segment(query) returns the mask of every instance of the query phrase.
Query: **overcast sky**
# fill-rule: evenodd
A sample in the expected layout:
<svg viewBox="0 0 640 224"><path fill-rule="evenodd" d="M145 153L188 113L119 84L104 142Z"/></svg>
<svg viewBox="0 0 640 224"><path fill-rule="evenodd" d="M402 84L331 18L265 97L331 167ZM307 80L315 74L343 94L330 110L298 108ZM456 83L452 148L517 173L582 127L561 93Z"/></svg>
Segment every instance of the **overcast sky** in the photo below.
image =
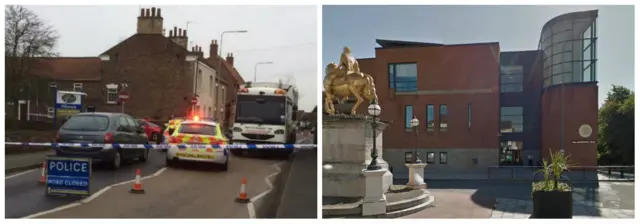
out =
<svg viewBox="0 0 640 224"><path fill-rule="evenodd" d="M231 30L247 30L249 33L237 34L225 34L222 45L223 57L229 52L234 53L235 58L234 65L246 81L252 81L254 76L254 68L257 62L272 61L274 64L259 65L257 71L257 81L276 81L280 78L287 79L292 78L299 88L301 98L298 106L305 111L311 111L317 102L317 19L316 6L160 6L164 20L164 27L167 31L174 26L184 29L188 21L193 23L189 24L187 35L191 45L201 45L205 55L209 56L209 45L212 39L219 39L221 32ZM27 6L56 29L60 35L57 50L63 56L94 57L132 35L136 33L137 17L140 12L140 7L148 8L155 7L150 5L140 6Z"/></svg>
<svg viewBox="0 0 640 224"><path fill-rule="evenodd" d="M374 48L379 47L375 42L376 38L385 39L452 44L487 42L500 42L500 51L537 50L543 24L557 16L575 11L598 10L597 29L597 56L596 77L599 82L599 103L603 103L612 85L622 85L634 91L634 6L587 6L572 5L568 6L323 6L323 65L332 62L338 62L343 46L349 46L356 58L366 58L375 57ZM349 21L347 26L344 21Z"/></svg>

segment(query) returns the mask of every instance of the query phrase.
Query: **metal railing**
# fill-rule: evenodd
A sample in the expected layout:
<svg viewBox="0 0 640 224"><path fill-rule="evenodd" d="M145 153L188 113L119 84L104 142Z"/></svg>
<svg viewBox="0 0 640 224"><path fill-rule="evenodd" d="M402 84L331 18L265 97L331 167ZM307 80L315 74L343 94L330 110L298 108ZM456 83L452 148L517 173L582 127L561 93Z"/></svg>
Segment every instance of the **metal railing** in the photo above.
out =
<svg viewBox="0 0 640 224"><path fill-rule="evenodd" d="M633 182L635 179L635 173L634 166L576 166L567 171L562 174L570 181L608 181ZM500 166L498 167L489 167L487 171L487 178L495 180L542 180L544 179L543 175L537 171L542 167L534 166Z"/></svg>

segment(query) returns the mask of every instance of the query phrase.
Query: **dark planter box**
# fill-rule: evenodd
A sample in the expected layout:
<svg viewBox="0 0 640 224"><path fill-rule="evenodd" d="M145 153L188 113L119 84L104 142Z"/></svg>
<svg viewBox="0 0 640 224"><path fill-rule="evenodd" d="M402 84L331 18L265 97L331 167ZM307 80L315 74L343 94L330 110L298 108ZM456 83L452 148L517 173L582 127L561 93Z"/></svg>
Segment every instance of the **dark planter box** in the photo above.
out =
<svg viewBox="0 0 640 224"><path fill-rule="evenodd" d="M572 192L548 191L533 191L533 211L532 218L572 218L573 213L572 208L573 210Z"/></svg>

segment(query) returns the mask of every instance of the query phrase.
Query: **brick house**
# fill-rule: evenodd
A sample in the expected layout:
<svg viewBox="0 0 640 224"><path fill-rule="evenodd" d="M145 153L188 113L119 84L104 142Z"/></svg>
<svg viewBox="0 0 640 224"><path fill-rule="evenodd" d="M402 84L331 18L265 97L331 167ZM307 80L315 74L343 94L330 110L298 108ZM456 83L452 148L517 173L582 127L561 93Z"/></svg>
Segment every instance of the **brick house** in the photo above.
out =
<svg viewBox="0 0 640 224"><path fill-rule="evenodd" d="M31 71L41 79L37 84L37 95L29 97L29 112L39 114L52 113L54 89L86 92L85 105L95 106L98 111L119 112L123 109L118 99L118 92L125 91L131 96L124 106L124 112L138 118L148 117L166 120L170 115L185 116L194 109L203 116L212 117L227 125L231 117L224 112L233 112L236 89L243 81L233 64L232 55L223 60L223 73L216 72L217 61L211 58L205 59L201 47L197 46L187 49L188 38L187 31L174 27L166 37L160 8L142 9L137 20L137 32L128 38L112 47L96 57L73 58L69 57L51 58L40 58ZM194 96L198 96L198 104L192 107L189 100Z"/></svg>

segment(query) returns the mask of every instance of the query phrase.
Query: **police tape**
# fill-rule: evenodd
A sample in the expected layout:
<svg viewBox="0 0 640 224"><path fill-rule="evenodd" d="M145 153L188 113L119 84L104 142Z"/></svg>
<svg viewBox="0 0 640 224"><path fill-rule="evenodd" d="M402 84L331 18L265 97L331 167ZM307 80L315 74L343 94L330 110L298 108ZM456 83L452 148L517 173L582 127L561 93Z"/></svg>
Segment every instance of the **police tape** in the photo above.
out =
<svg viewBox="0 0 640 224"><path fill-rule="evenodd" d="M6 142L5 145L26 146L62 147L93 148L99 148L112 147L118 149L138 149L142 148L147 149L168 149L172 147L177 147L178 149L195 148L207 148L209 147L217 149L313 149L318 146L315 144L232 144L228 145L214 144L178 144L174 143L166 144L131 144L109 143L58 143L36 142Z"/></svg>

